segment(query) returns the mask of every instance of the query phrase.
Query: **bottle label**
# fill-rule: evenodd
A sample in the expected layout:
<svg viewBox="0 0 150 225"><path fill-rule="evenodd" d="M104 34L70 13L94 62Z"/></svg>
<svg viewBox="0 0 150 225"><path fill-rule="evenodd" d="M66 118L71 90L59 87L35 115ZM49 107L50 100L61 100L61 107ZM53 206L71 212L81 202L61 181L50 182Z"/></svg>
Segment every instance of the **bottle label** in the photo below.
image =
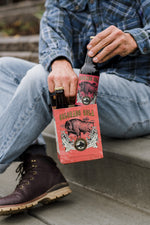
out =
<svg viewBox="0 0 150 225"><path fill-rule="evenodd" d="M95 104L96 102L97 92L99 80L99 76L83 74L79 74L79 78L77 90L77 94L76 98L75 105L84 105Z"/></svg>

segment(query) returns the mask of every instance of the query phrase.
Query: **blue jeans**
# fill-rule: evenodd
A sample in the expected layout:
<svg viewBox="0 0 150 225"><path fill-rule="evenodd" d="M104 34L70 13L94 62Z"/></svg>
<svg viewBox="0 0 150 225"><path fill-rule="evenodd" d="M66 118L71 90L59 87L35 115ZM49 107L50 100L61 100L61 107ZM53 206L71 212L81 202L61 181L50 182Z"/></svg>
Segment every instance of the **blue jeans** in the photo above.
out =
<svg viewBox="0 0 150 225"><path fill-rule="evenodd" d="M32 63L19 59L8 57L0 58L0 173L2 173L10 164L13 161L17 158L36 140L38 144L44 144L44 140L40 134L44 129L52 120L52 112L48 89L47 78L49 73L39 64ZM101 132L105 136L117 138L129 138L150 134L150 88L144 84L130 81L112 74L101 73L97 101L98 106ZM80 70L76 69L75 72L78 74Z"/></svg>

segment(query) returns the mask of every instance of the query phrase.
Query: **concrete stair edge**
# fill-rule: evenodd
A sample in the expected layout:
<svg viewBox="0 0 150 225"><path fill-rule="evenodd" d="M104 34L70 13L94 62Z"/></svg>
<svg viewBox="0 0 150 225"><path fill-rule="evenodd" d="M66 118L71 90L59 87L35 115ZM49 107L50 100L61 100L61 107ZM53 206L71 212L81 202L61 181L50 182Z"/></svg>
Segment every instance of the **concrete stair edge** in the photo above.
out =
<svg viewBox="0 0 150 225"><path fill-rule="evenodd" d="M0 52L0 57L14 57L26 60L37 63L39 62L38 57L38 53L34 52L24 52L26 51L22 52L15 52L11 51L13 52Z"/></svg>
<svg viewBox="0 0 150 225"><path fill-rule="evenodd" d="M23 15L27 15L36 13L40 6L45 4L43 0L38 0L36 1L28 1L16 3L10 4L6 6L1 6L0 9L0 18L8 21L11 20L8 18L8 14L9 12L9 17L14 18L21 15L21 16Z"/></svg>
<svg viewBox="0 0 150 225"><path fill-rule="evenodd" d="M142 211L138 209L124 204L109 198L100 194L86 189L78 185L70 183L70 186L72 190L72 193L66 197L48 205L42 206L40 205L23 213L11 216L0 216L0 224L3 225L13 224L18 225L22 224L25 225L29 224L34 225L54 224L57 225L92 225L90 224L99 225L149 225L150 219L150 214ZM1 186L0 189L0 195L4 196L13 191L16 185L16 180L15 182L16 175L15 170L19 163L13 163L4 174L1 174L0 179Z"/></svg>
<svg viewBox="0 0 150 225"><path fill-rule="evenodd" d="M18 51L23 52L27 51L34 52L38 54L38 47L39 39L39 35L30 35L28 36L19 36L5 37L0 37L0 53L3 52L16 52Z"/></svg>
<svg viewBox="0 0 150 225"><path fill-rule="evenodd" d="M26 36L20 36L0 37L0 44L9 44L28 43L26 42L34 43L38 43L39 41L39 35L28 35Z"/></svg>
<svg viewBox="0 0 150 225"><path fill-rule="evenodd" d="M16 8L23 8L23 10L25 6L28 7L39 5L39 3L44 3L44 0L40 0L32 1L33 0L31 0L20 2L16 3L18 2L11 4L11 3L7 5L4 5L0 7L0 12L11 10L13 9L16 10Z"/></svg>

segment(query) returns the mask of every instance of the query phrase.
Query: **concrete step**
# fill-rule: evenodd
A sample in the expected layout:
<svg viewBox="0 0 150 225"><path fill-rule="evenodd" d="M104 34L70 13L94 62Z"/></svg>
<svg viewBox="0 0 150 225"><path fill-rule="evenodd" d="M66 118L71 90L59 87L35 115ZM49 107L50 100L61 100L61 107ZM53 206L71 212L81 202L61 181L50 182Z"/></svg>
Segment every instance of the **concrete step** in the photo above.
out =
<svg viewBox="0 0 150 225"><path fill-rule="evenodd" d="M150 225L150 214L147 213L121 203L102 195L97 192L91 191L81 186L70 183L72 191L71 195L52 203L44 206L40 205L36 207L18 215L8 216L0 216L0 224L5 225L12 224L17 225L21 224L26 225L28 224L33 225L55 224L56 225ZM15 170L19 163L13 163L7 170L4 174L0 175L0 195L4 196L12 192L16 185L15 177L16 178Z"/></svg>
<svg viewBox="0 0 150 225"><path fill-rule="evenodd" d="M38 49L39 35L32 35L28 36L24 36L6 37L4 38L0 37L0 57L10 56L11 57L15 57L38 63Z"/></svg>
<svg viewBox="0 0 150 225"><path fill-rule="evenodd" d="M45 1L43 0L37 0L35 1L25 1L17 3L10 4L5 6L1 6L0 9L0 19L4 21L8 21L8 22L13 20L21 16L25 16L34 14L38 11L39 11L41 6L43 6Z"/></svg>
<svg viewBox="0 0 150 225"><path fill-rule="evenodd" d="M0 52L0 57L6 57L6 56L19 58L27 60L33 62L38 63L38 53L32 52Z"/></svg>
<svg viewBox="0 0 150 225"><path fill-rule="evenodd" d="M116 200L146 211L150 213L150 146L150 141L149 137L138 138L129 140L125 140L109 139L102 137L103 148L104 152L104 159L97 160L85 162L81 162L72 164L65 165L61 165L58 160L56 150L54 126L53 122L44 130L43 134L47 144L48 154L52 156L58 163L65 176L71 181L81 185L84 187L89 188L102 194L110 197Z"/></svg>
<svg viewBox="0 0 150 225"><path fill-rule="evenodd" d="M23 36L7 37L0 37L0 52L5 52L10 51L8 52L15 51L13 52L22 51L27 51L34 52L38 53L38 49L39 35L31 35L27 36Z"/></svg>

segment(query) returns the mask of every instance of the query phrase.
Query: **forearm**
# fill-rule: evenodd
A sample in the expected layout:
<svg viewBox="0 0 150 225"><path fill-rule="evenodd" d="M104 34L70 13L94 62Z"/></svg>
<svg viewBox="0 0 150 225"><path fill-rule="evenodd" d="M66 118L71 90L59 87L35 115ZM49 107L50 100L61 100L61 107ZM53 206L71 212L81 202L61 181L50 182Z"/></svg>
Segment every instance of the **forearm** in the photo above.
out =
<svg viewBox="0 0 150 225"><path fill-rule="evenodd" d="M146 30L143 28L144 29L140 28L135 28L137 29L127 30L124 32L131 34L133 38L134 38L136 42L138 47L138 51L135 53L140 54L146 54L150 53L150 30Z"/></svg>
<svg viewBox="0 0 150 225"><path fill-rule="evenodd" d="M69 61L72 63L72 54L71 50L72 46L72 32L70 23L69 18L65 10L61 9L58 5L58 2L55 0L47 0L46 3L46 11L43 15L40 25L40 32L39 53L39 59L40 63L44 66L45 69L50 71L51 63L58 57L64 57Z"/></svg>
<svg viewBox="0 0 150 225"><path fill-rule="evenodd" d="M139 24L139 27L134 29L128 30L123 31L129 33L132 35L135 40L137 44L138 48L137 54L149 54L150 52L150 1L144 0L139 0L138 2L137 0L139 17L141 25L141 27Z"/></svg>

